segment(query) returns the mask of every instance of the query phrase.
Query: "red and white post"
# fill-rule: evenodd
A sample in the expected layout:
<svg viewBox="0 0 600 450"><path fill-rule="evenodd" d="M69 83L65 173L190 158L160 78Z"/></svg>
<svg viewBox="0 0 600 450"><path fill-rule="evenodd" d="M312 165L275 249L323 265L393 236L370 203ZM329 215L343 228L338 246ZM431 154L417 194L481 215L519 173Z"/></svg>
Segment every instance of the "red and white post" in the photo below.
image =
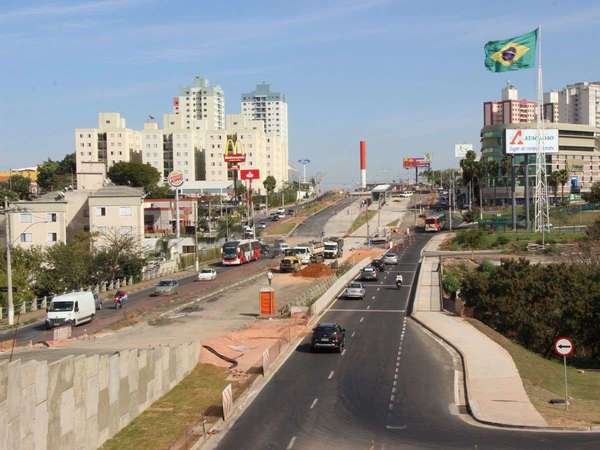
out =
<svg viewBox="0 0 600 450"><path fill-rule="evenodd" d="M361 189L365 190L366 188L366 141L362 140L360 142L360 167L361 185Z"/></svg>

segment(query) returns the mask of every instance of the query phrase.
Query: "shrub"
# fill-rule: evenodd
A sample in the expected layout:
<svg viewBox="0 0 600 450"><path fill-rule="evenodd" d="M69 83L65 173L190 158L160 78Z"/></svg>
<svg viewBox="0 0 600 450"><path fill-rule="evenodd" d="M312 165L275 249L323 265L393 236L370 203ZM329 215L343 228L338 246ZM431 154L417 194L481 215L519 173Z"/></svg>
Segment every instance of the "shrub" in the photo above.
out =
<svg viewBox="0 0 600 450"><path fill-rule="evenodd" d="M443 287L444 291L451 295L457 292L460 287L460 281L456 275L451 272L445 272L443 280Z"/></svg>
<svg viewBox="0 0 600 450"><path fill-rule="evenodd" d="M478 268L478 271L482 273L491 274L495 271L496 267L492 261L486 259L482 261Z"/></svg>
<svg viewBox="0 0 600 450"><path fill-rule="evenodd" d="M496 240L497 245L504 245L508 244L511 240L510 237L504 234L499 234Z"/></svg>

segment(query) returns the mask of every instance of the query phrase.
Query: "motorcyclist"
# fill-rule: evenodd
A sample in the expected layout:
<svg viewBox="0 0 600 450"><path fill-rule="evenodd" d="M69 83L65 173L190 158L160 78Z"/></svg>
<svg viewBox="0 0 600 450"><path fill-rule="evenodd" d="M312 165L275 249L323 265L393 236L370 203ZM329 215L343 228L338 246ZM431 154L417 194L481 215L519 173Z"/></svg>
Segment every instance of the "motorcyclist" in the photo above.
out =
<svg viewBox="0 0 600 450"><path fill-rule="evenodd" d="M123 289L119 289L115 294L114 298L115 306L116 308L120 308L128 299L128 294Z"/></svg>
<svg viewBox="0 0 600 450"><path fill-rule="evenodd" d="M396 275L396 284L397 288L400 288L402 286L403 282L403 276L401 274L397 274L399 275Z"/></svg>

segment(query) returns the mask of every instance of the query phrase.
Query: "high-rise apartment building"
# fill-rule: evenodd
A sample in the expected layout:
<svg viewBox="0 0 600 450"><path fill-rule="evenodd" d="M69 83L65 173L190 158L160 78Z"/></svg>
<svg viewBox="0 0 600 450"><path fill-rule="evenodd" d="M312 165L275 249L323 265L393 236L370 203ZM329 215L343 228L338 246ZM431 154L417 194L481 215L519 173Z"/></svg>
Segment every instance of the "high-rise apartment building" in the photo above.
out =
<svg viewBox="0 0 600 450"><path fill-rule="evenodd" d="M546 93L548 100L547 102L545 98L545 109L558 110L558 119L553 121L559 122L586 125L591 127L600 128L600 82L579 82L574 84L568 85L563 89L559 91L554 91Z"/></svg>
<svg viewBox="0 0 600 450"><path fill-rule="evenodd" d="M181 89L179 96L174 97L173 102L173 113L182 117L182 124L185 128L190 129L194 127L194 120L202 123L205 129L216 130L225 129L225 106L224 93L221 87L217 85L211 86L207 79L197 76L193 85Z"/></svg>
<svg viewBox="0 0 600 450"><path fill-rule="evenodd" d="M287 143L288 131L288 119L287 102L284 94L271 91L270 84L264 83L258 83L255 90L241 95L241 114L253 120L259 120L263 122L265 133L270 136L281 136Z"/></svg>
<svg viewBox="0 0 600 450"><path fill-rule="evenodd" d="M127 162L133 160L141 160L141 132L126 128L126 120L118 113L98 113L98 128L76 128L75 133L75 148L77 168L88 162L104 162L107 172L114 163L122 161Z"/></svg>
<svg viewBox="0 0 600 450"><path fill-rule="evenodd" d="M536 118L536 108L537 102L518 98L518 90L514 85L508 84L502 89L502 100L498 101L492 101L484 102L484 126L488 126L500 124L505 124L526 123L535 122Z"/></svg>

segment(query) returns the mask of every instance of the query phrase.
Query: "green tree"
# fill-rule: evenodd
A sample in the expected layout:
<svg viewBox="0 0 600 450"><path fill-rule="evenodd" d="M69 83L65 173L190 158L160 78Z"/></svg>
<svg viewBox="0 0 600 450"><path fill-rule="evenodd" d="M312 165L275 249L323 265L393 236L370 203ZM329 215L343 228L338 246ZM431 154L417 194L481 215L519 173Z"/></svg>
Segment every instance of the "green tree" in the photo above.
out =
<svg viewBox="0 0 600 450"><path fill-rule="evenodd" d="M30 179L21 175L11 175L6 182L0 183L0 188L4 191L2 192L10 191L16 195L12 196L22 200L29 198L30 185L31 183Z"/></svg>
<svg viewBox="0 0 600 450"><path fill-rule="evenodd" d="M268 175L263 182L263 185L267 193L271 193L275 190L276 184L276 180L272 175Z"/></svg>
<svg viewBox="0 0 600 450"><path fill-rule="evenodd" d="M156 188L161 178L160 173L151 165L135 161L129 162L119 162L113 165L109 170L107 175L114 184L121 185L126 185L134 187L143 187L145 192L149 192Z"/></svg>
<svg viewBox="0 0 600 450"><path fill-rule="evenodd" d="M590 188L590 192L585 195L586 200L592 203L596 203L600 202L600 182L594 182Z"/></svg>
<svg viewBox="0 0 600 450"><path fill-rule="evenodd" d="M170 186L166 185L158 185L151 188L148 192L147 198L175 198L175 192Z"/></svg>
<svg viewBox="0 0 600 450"><path fill-rule="evenodd" d="M49 159L38 166L37 182L40 189L44 191L60 190L70 185L74 184L74 176L76 172L75 154L71 153L66 155L61 161L55 161Z"/></svg>
<svg viewBox="0 0 600 450"><path fill-rule="evenodd" d="M106 234L103 238L102 244L94 256L94 267L93 278L97 281L105 281L132 277L139 279L145 260L143 249L140 243L132 236L128 234L122 234L115 232L111 232Z"/></svg>
<svg viewBox="0 0 600 450"><path fill-rule="evenodd" d="M477 166L476 155L475 151L469 150L466 154L465 158L460 161L460 166L462 170L463 181L469 188L469 210L472 210L473 183L473 181L476 177Z"/></svg>

